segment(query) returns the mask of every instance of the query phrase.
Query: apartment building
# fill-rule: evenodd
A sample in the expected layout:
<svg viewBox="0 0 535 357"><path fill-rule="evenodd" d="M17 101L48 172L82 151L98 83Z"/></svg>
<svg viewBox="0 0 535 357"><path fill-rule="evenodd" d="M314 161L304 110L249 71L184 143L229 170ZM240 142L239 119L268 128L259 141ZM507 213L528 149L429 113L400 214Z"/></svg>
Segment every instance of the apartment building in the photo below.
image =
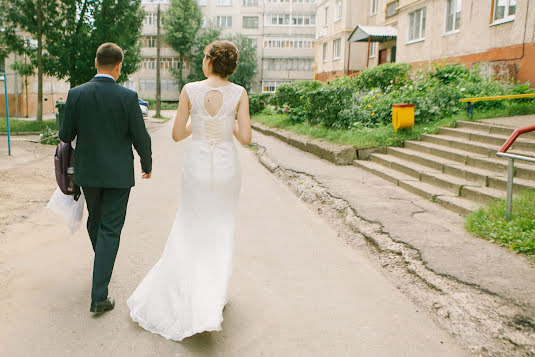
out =
<svg viewBox="0 0 535 357"><path fill-rule="evenodd" d="M252 92L274 92L278 86L289 81L313 79L315 30L316 24L316 0L196 0L202 12L202 28L212 25L221 28L223 36L227 34L241 33L249 37L257 49L258 73L252 87ZM126 86L137 91L142 98L154 98L156 85L156 13L158 4L160 4L162 13L169 6L170 0L143 0L142 5L146 13L142 33L142 48L143 62L139 71L131 76ZM164 44L161 51L162 100L167 101L178 100L178 85L168 69L178 66L177 55L171 48ZM184 74L188 74L189 65L185 64Z"/></svg>
<svg viewBox="0 0 535 357"><path fill-rule="evenodd" d="M315 79L324 81L345 75L349 75L359 71L366 67L366 60L364 54L367 44L349 41L350 36L357 25L367 23L368 19L368 3L354 0L319 0L316 11L316 46Z"/></svg>
<svg viewBox="0 0 535 357"><path fill-rule="evenodd" d="M415 67L426 67L436 61L449 61L462 63L468 66L478 63L482 68L499 77L507 77L521 81L528 81L535 86L535 12L535 0L423 0L419 1L409 0L400 0L398 6L399 28L397 61L411 64Z"/></svg>
<svg viewBox="0 0 535 357"><path fill-rule="evenodd" d="M326 14L340 0L324 0L318 4L317 15L319 19L316 62L317 78L322 80L343 74L341 63L347 63L345 74L389 62L397 62L413 64L413 68L426 68L438 61L446 61L460 63L470 66L476 63L490 74L535 83L535 4L535 0L342 0L342 7L350 6L352 25L356 24L348 37L351 45L345 44L349 51L340 50L340 61L333 54L338 54L337 45L328 39L337 37L336 17ZM354 49L355 41L359 47Z"/></svg>

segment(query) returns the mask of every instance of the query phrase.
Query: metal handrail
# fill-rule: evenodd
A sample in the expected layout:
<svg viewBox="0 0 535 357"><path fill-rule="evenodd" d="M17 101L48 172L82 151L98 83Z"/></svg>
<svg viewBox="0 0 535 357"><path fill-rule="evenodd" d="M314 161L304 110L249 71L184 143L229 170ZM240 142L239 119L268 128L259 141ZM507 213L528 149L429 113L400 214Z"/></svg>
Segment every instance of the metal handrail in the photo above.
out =
<svg viewBox="0 0 535 357"><path fill-rule="evenodd" d="M531 157L513 154L508 154L507 151L513 144L520 135L526 133L535 131L535 125L522 128L516 129L513 133L508 139L502 146L496 154L498 156L510 159L509 160L508 167L507 198L506 205L506 221L509 221L511 218L512 207L513 189L514 167L514 159L522 160L535 163L535 157Z"/></svg>

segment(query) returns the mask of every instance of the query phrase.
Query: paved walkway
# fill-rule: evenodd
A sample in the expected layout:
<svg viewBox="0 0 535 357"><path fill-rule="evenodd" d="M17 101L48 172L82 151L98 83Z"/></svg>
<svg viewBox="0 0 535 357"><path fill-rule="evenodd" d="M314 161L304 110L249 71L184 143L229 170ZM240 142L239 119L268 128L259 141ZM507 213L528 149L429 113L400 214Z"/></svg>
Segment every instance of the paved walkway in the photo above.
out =
<svg viewBox="0 0 535 357"><path fill-rule="evenodd" d="M506 249L482 239L476 238L465 232L463 217L427 200L415 195L372 174L353 166L338 166L288 145L273 137L254 131L254 141L267 148L267 155L284 168L310 174L334 196L346 199L359 216L367 220L380 223L382 227L394 240L406 243L420 251L424 262L434 272L454 277L461 281L479 286L510 300L517 301L527 308L528 315L535 319L535 267L526 257L514 254Z"/></svg>
<svg viewBox="0 0 535 357"><path fill-rule="evenodd" d="M244 173L235 246L234 269L222 332L200 334L178 344L147 332L130 320L125 301L161 253L178 206L178 191L184 151L188 143L175 144L170 138L172 121L162 129L152 134L154 146L154 172L151 181L141 181L137 165L138 182L132 193L118 257L110 289L117 302L116 310L97 318L89 314L92 255L89 239L84 229L71 236L51 212L41 209L26 220L8 226L0 244L0 356L220 356L224 357L297 356L469 356L421 310L416 307L359 252L348 247L328 225L264 169L250 150L239 148ZM46 187L51 195L55 185L51 179Z"/></svg>

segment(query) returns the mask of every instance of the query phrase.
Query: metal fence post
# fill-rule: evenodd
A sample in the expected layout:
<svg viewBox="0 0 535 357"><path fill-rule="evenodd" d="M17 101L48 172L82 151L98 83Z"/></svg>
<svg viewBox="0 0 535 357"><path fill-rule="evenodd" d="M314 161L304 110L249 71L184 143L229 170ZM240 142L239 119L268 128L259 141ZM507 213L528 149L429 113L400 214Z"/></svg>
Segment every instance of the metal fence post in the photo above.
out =
<svg viewBox="0 0 535 357"><path fill-rule="evenodd" d="M506 221L510 221L511 217L512 209L513 187L514 164L514 159L509 157L508 172L507 191L506 212Z"/></svg>
<svg viewBox="0 0 535 357"><path fill-rule="evenodd" d="M7 120L6 127L7 131L8 147L8 155L11 155L10 134L9 110L8 98L7 85L7 77L5 73L1 73L3 74L0 74L3 78L4 84L5 101L6 113L6 122Z"/></svg>

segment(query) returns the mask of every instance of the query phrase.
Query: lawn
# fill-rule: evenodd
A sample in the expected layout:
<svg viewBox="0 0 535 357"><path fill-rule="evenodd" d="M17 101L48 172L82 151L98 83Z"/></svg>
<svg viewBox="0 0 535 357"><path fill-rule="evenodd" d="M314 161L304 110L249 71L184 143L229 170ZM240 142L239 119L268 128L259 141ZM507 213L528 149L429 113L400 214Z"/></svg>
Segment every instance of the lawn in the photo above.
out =
<svg viewBox="0 0 535 357"><path fill-rule="evenodd" d="M518 253L523 253L529 255L535 262L535 191L528 191L521 194L514 194L512 210L512 218L508 223L505 219L505 208L506 204L505 200L499 200L490 202L483 207L469 215L466 219L466 229L470 232L479 237L495 242L512 250Z"/></svg>
<svg viewBox="0 0 535 357"><path fill-rule="evenodd" d="M406 129L399 130L396 135L392 125L381 126L372 128L363 127L359 127L348 129L337 129L327 128L317 125L310 125L306 123L292 123L287 114L275 114L271 109L267 109L262 112L253 116L252 120L270 127L285 129L294 133L308 136L312 138L321 139L340 144L348 144L360 149L384 146L402 146L405 140L418 140L421 134L429 133L432 134L438 132L440 127L453 127L458 120L470 120L464 111L448 118L433 122L415 124L414 130ZM522 103L513 103L502 108L487 110L476 110L474 113L474 120L498 117L505 117L509 116L531 114L535 113L535 106Z"/></svg>
<svg viewBox="0 0 535 357"><path fill-rule="evenodd" d="M40 132L45 127L55 130L56 126L56 119L46 120L41 123L33 120L10 120L10 133L29 132ZM0 118L0 132L7 132L7 124L5 118Z"/></svg>

